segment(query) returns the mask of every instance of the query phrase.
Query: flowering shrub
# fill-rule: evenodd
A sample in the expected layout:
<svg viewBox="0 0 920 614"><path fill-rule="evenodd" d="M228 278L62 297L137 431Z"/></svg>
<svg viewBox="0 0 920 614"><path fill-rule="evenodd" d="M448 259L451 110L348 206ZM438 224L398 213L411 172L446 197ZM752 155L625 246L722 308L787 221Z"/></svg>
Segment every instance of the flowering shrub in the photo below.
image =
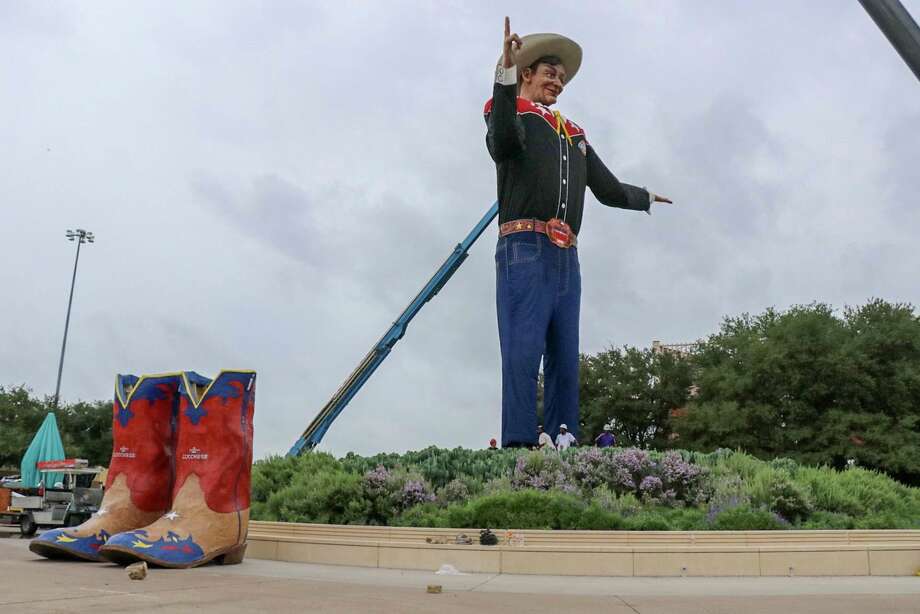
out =
<svg viewBox="0 0 920 614"><path fill-rule="evenodd" d="M438 491L437 500L442 505L446 505L450 503L468 500L470 496L470 490L466 483L458 479L454 479L448 483Z"/></svg>
<svg viewBox="0 0 920 614"><path fill-rule="evenodd" d="M659 464L661 477L663 482L664 493L675 500L680 500L690 504L694 504L704 501L707 496L704 486L705 471L702 467L684 460L680 453L673 451L666 452Z"/></svg>
<svg viewBox="0 0 920 614"><path fill-rule="evenodd" d="M376 468L366 473L363 478L363 485L366 491L373 496L380 496L389 493L388 485L391 478L391 472L381 465L378 465Z"/></svg>
<svg viewBox="0 0 920 614"><path fill-rule="evenodd" d="M640 482L639 491L645 496L652 497L656 497L663 491L663 483L661 479L655 476L647 476Z"/></svg>
<svg viewBox="0 0 920 614"><path fill-rule="evenodd" d="M730 509L734 509L740 507L749 507L748 501L743 501L737 497L729 497L729 498L716 501L711 501L708 510L707 518L708 522L713 523L718 516L723 512Z"/></svg>
<svg viewBox="0 0 920 614"><path fill-rule="evenodd" d="M591 492L603 484L616 494L632 493L641 499L651 502L671 506L685 504L695 504L705 499L703 485L704 469L686 461L676 452L669 452L663 455L660 460L655 460L649 452L637 449L609 450L594 448L584 448L565 456L566 469L574 482L584 493Z"/></svg>
<svg viewBox="0 0 920 614"><path fill-rule="evenodd" d="M577 490L573 484L568 481L567 474L568 465L556 454L537 451L518 457L511 478L511 485L513 489L518 490L528 488L540 490L556 489L565 492L573 492Z"/></svg>
<svg viewBox="0 0 920 614"><path fill-rule="evenodd" d="M809 497L802 487L793 482L787 474L781 474L770 484L768 507L775 513L785 518L795 520L808 518L813 509Z"/></svg>
<svg viewBox="0 0 920 614"><path fill-rule="evenodd" d="M613 460L615 466L619 469L618 473L618 477L622 486L628 489L636 489L637 485L641 485L642 480L655 469L648 452L634 448L618 451Z"/></svg>
<svg viewBox="0 0 920 614"><path fill-rule="evenodd" d="M362 484L365 495L371 506L371 522L383 524L388 524L396 514L416 505L433 502L435 497L430 488L423 480L404 471L391 471L380 465L374 469L366 472L363 477Z"/></svg>
<svg viewBox="0 0 920 614"><path fill-rule="evenodd" d="M467 528L538 528L660 530L832 528L920 529L920 489L903 485L880 473L857 468L844 471L798 465L787 459L764 462L741 452L722 450L713 453L582 447L561 452L495 451L429 448L403 455L389 454L368 458L351 455L341 459L317 452L298 458L268 458L254 463L252 481L252 518L258 520Z"/></svg>
<svg viewBox="0 0 920 614"><path fill-rule="evenodd" d="M406 509L415 505L434 501L435 497L423 482L416 480L407 480L400 491L397 501L397 506L401 509Z"/></svg>
<svg viewBox="0 0 920 614"><path fill-rule="evenodd" d="M402 455L391 453L380 454L370 457L362 457L350 452L339 461L346 471L362 474L379 466L392 470L399 467L410 468L428 483L439 489L454 479L471 480L483 482L508 476L513 469L520 451L512 449L490 450L474 450L459 448L447 449L431 446L422 450L408 452Z"/></svg>
<svg viewBox="0 0 920 614"><path fill-rule="evenodd" d="M710 508L715 507L728 507L751 503L751 497L744 479L737 475L726 475L714 472L710 476L707 486L707 495Z"/></svg>
<svg viewBox="0 0 920 614"><path fill-rule="evenodd" d="M669 506L694 505L706 500L705 471L699 465L686 461L678 452L670 451L660 455L634 448L624 449L604 449L586 447L571 450L563 454L535 451L516 455L508 478L511 489L556 490L567 493L580 493L588 498L599 486L606 486L616 495L633 494L642 501ZM380 464L364 474L364 484L369 496L373 498L388 495L392 498L391 504L403 510L413 495L393 496L411 479ZM463 468L477 466L478 461L465 461L452 454L450 462L461 472L441 488L439 500L444 504L463 499L465 482L459 480L460 475L467 479ZM429 448L425 457L423 474L445 476L445 470L432 461L439 456ZM499 475L484 486L484 494L501 490L507 486ZM494 476L495 467L504 466L505 460L489 466L483 477ZM432 501L428 487L419 503ZM356 462L357 457L349 457L349 462ZM415 481L424 481L416 475Z"/></svg>
<svg viewBox="0 0 920 614"><path fill-rule="evenodd" d="M594 447L579 449L567 456L570 474L577 483L581 485L583 490L593 490L601 486L620 481L624 476L612 475L616 467L610 462L611 456L600 449Z"/></svg>

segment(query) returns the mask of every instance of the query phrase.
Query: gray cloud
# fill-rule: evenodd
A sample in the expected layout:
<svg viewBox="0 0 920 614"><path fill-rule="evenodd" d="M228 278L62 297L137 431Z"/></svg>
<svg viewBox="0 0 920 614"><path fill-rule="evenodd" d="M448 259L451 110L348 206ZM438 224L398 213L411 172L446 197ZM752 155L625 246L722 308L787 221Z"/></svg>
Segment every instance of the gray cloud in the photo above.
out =
<svg viewBox="0 0 920 614"><path fill-rule="evenodd" d="M283 452L495 198L494 168L485 150L482 110L499 47L503 12L470 3L244 3L43 5L9 1L0 8L0 54L12 59L1 74L0 181L6 236L1 245L0 383L29 382L39 393L53 392L73 251L62 235L67 226L89 227L100 238L82 256L62 391L67 399L109 397L114 373L240 367L260 370L255 453ZM742 4L673 2L584 4L561 15L554 5L515 2L505 7L519 32L561 30L583 43L586 63L561 99L560 110L584 126L592 143L620 178L675 197L676 207L657 207L652 217L600 207L589 195L580 246L584 287L581 334L583 351L594 352L611 345L691 340L714 331L723 315L816 300L856 305L873 296L917 302L918 146L916 81L858 5L834 2ZM429 444L480 446L499 430L499 361L494 306L494 230L488 230L452 281L418 316L392 354L331 430L323 447L336 452L398 450ZM917 17L920 4L904 2Z"/></svg>

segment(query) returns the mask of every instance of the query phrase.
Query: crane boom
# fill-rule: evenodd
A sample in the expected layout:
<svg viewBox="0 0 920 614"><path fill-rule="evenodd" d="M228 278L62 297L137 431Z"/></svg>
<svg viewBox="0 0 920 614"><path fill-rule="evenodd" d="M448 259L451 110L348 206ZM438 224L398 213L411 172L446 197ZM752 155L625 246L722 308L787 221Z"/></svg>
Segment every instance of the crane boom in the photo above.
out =
<svg viewBox="0 0 920 614"><path fill-rule="evenodd" d="M467 257L469 249L499 212L497 200L469 233L456 247L422 289L380 339L370 350L356 368L314 418L302 435L288 452L288 456L298 456L318 445L333 422L388 355L396 343L404 336L407 326L424 305L439 292Z"/></svg>

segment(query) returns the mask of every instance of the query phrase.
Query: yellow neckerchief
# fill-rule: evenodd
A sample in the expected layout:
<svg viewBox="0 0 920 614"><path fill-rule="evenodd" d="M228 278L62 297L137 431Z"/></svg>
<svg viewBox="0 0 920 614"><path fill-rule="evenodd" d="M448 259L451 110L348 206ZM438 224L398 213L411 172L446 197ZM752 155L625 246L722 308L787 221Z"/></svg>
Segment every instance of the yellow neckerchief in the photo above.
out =
<svg viewBox="0 0 920 614"><path fill-rule="evenodd" d="M571 137L566 127L566 121L562 115L558 110L553 110L553 113L557 121L556 130L558 136L561 132L565 137L570 145L574 144L573 143Z"/></svg>

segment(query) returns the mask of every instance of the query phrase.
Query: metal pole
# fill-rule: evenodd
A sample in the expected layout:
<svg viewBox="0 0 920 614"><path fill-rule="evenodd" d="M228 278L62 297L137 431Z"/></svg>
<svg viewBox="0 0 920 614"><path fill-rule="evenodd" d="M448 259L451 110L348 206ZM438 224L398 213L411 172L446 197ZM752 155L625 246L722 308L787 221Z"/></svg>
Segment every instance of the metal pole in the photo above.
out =
<svg viewBox="0 0 920 614"><path fill-rule="evenodd" d="M56 391L54 396L53 409L57 409L58 405L63 366L69 323L76 276L81 244L83 243L83 237L77 237L77 249L68 304L67 313L65 321L65 327L57 377Z"/></svg>
<svg viewBox="0 0 920 614"><path fill-rule="evenodd" d="M860 3L919 80L920 78L920 27L899 0L859 0Z"/></svg>

